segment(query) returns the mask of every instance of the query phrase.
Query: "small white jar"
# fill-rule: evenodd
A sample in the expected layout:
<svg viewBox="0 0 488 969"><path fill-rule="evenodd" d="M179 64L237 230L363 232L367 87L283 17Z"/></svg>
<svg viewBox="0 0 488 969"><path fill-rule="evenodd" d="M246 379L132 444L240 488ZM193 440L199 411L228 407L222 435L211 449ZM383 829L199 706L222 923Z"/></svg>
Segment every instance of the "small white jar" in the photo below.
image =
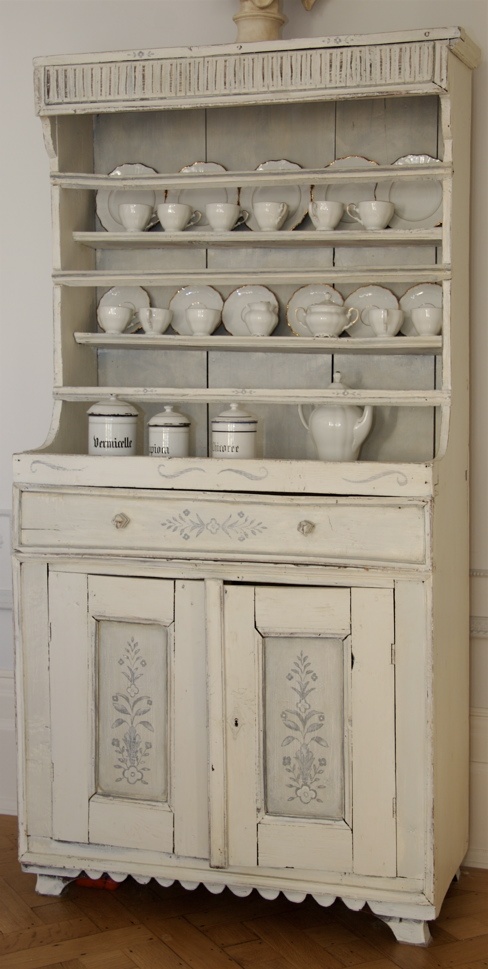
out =
<svg viewBox="0 0 488 969"><path fill-rule="evenodd" d="M174 410L173 405L165 405L164 410L152 417L148 423L148 447L149 455L159 457L185 457L189 455L189 441L190 421L187 416Z"/></svg>
<svg viewBox="0 0 488 969"><path fill-rule="evenodd" d="M109 456L124 455L132 455L136 454L137 410L130 403L118 400L115 396L111 396L106 399L93 404L88 411L88 454L93 455Z"/></svg>
<svg viewBox="0 0 488 969"><path fill-rule="evenodd" d="M212 457L230 459L240 459L255 458L256 445L257 419L238 404L233 402L228 408L211 421L212 432L211 451Z"/></svg>

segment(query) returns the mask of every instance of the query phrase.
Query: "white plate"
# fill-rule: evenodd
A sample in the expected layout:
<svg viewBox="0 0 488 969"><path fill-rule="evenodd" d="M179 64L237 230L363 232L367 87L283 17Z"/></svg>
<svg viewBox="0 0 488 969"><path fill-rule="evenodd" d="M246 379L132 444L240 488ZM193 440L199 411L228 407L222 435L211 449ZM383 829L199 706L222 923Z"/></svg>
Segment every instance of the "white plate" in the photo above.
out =
<svg viewBox="0 0 488 969"><path fill-rule="evenodd" d="M253 213L253 205L258 201L284 201L288 206L288 214L280 229L290 231L303 221L307 214L310 196L310 186L302 185L282 185L277 184L266 186L243 186L241 190L241 207L251 214L246 224L254 231L260 231L258 224ZM274 172L301 171L301 166L283 159L281 160L264 162L257 167L256 171L263 172Z"/></svg>
<svg viewBox="0 0 488 969"><path fill-rule="evenodd" d="M209 224L205 214L206 205L213 202L225 202L237 204L238 200L238 187L209 187L201 186L196 188L188 188L168 190L167 197L167 202L178 202L189 205L202 213L202 217L196 225L187 227L184 231L198 231ZM179 173L187 173L190 178L192 174L208 174L225 173L226 169L221 164L210 162L196 162L191 165L183 167Z"/></svg>
<svg viewBox="0 0 488 969"><path fill-rule="evenodd" d="M411 336L416 336L418 335L412 322L411 313L414 308L428 306L433 306L438 308L442 308L442 286L434 283L426 283L417 285L408 290L400 299L400 307L404 312L405 316L401 331L404 335Z"/></svg>
<svg viewBox="0 0 488 969"><path fill-rule="evenodd" d="M119 205L123 202L136 202L148 204L154 208L164 200L164 190L157 192L150 189L137 188L129 189L113 189L106 188L98 190L96 197L96 209L98 217L103 227L110 232L122 232L126 231L120 219L119 212ZM122 164L109 173L111 177L138 176L157 173L154 169L142 164Z"/></svg>
<svg viewBox="0 0 488 969"><path fill-rule="evenodd" d="M231 293L225 301L222 316L224 325L227 331L233 335L238 336L250 336L249 331L241 316L243 310L249 303L262 301L271 302L276 311L279 312L279 304L277 298L268 288L261 285L238 287Z"/></svg>
<svg viewBox="0 0 488 969"><path fill-rule="evenodd" d="M223 300L219 292L210 286L205 285L199 286L198 285L183 287L172 298L169 304L169 309L173 311L172 328L181 335L192 335L192 331L186 317L186 310L194 303L198 302L204 304L207 308L222 310Z"/></svg>
<svg viewBox="0 0 488 969"><path fill-rule="evenodd" d="M139 320L138 311L142 308L150 306L150 298L146 291L140 287L127 287L115 286L106 292L101 298L98 305L101 306L110 306L131 305L135 308L131 323L133 323Z"/></svg>
<svg viewBox="0 0 488 969"><path fill-rule="evenodd" d="M344 300L341 294L331 286L327 284L310 284L299 289L293 294L288 303L287 308L287 321L292 331L298 336L311 338L310 330L297 319L297 311L300 306L306 310L309 306L319 304L323 302L330 302L336 305L343 305Z"/></svg>
<svg viewBox="0 0 488 969"><path fill-rule="evenodd" d="M392 228L411 229L431 228L442 223L442 205L443 199L442 184L439 180L425 178L417 180L408 179L378 183L375 194L378 200L390 201L395 207L395 212L389 224ZM411 154L398 159L393 163L398 167L420 165L427 167L433 164L440 164L439 160L425 154L417 155Z"/></svg>
<svg viewBox="0 0 488 969"><path fill-rule="evenodd" d="M323 183L312 188L312 200L328 200L339 201L346 205L352 202L356 203L374 199L376 183L372 180L371 182L339 182ZM356 170L366 168L374 168L378 166L378 162L365 157L352 155L337 159L324 168L325 173L329 171ZM345 212L336 229L360 229L360 224Z"/></svg>
<svg viewBox="0 0 488 969"><path fill-rule="evenodd" d="M357 308L361 313L367 308L371 307L391 309L399 309L399 304L397 298L392 291L384 287L375 285L368 285L357 289L345 299L344 304L346 308L353 307ZM358 338L373 337L373 330L359 319L347 332L349 336Z"/></svg>

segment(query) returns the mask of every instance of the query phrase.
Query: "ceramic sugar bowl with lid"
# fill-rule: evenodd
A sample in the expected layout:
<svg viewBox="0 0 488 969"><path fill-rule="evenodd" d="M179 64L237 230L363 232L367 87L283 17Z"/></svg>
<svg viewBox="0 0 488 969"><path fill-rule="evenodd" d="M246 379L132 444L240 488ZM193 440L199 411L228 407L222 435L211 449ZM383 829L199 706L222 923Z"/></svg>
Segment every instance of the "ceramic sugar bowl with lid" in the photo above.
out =
<svg viewBox="0 0 488 969"><path fill-rule="evenodd" d="M120 400L112 394L107 399L96 402L88 409L88 454L105 456L124 455L134 455L136 451L136 439L138 412L130 403Z"/></svg>
<svg viewBox="0 0 488 969"><path fill-rule="evenodd" d="M212 429L211 450L212 457L238 459L255 457L256 447L257 418L248 412L237 403L231 403L229 407L212 420L211 425Z"/></svg>
<svg viewBox="0 0 488 969"><path fill-rule="evenodd" d="M173 405L165 405L163 411L153 416L148 423L148 443L149 455L160 457L187 457L189 453L189 447L190 419L185 415L175 411Z"/></svg>

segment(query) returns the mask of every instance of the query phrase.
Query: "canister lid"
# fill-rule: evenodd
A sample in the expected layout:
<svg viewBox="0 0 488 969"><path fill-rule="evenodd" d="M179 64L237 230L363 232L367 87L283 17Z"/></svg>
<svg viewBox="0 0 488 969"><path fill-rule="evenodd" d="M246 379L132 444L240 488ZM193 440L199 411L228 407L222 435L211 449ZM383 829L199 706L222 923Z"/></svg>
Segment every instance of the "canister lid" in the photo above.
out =
<svg viewBox="0 0 488 969"><path fill-rule="evenodd" d="M234 425L240 426L245 425L257 425L257 418L248 412L238 403L231 403L229 408L221 412L219 415L212 419L212 424L217 430L220 425L228 427Z"/></svg>
<svg viewBox="0 0 488 969"><path fill-rule="evenodd" d="M127 402L120 400L115 395L111 395L104 400L99 401L93 404L89 409L87 413L91 416L102 416L125 417L138 416L137 409Z"/></svg>
<svg viewBox="0 0 488 969"><path fill-rule="evenodd" d="M187 415L175 411L173 405L165 405L163 411L158 413L151 418L148 423L148 427L175 427L182 428L189 427L191 422Z"/></svg>

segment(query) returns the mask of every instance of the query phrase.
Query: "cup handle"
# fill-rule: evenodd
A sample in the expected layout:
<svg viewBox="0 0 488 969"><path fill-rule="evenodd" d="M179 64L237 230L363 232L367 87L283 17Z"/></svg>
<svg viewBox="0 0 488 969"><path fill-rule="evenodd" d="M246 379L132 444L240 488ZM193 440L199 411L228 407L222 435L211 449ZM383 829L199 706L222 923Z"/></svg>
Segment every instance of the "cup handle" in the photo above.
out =
<svg viewBox="0 0 488 969"><path fill-rule="evenodd" d="M369 320L369 307L368 307L360 314L361 320L366 326L371 327L371 324Z"/></svg>
<svg viewBox="0 0 488 969"><path fill-rule="evenodd" d="M124 332L129 333L135 332L141 328L141 323L139 317L139 312L136 308L135 305L128 301L125 301L119 305L131 308L133 311L133 316L131 321L127 325Z"/></svg>
<svg viewBox="0 0 488 969"><path fill-rule="evenodd" d="M247 314L248 307L248 303L247 305L243 307L241 314L241 319L248 332L251 333L250 328L245 318L245 314Z"/></svg>
<svg viewBox="0 0 488 969"><path fill-rule="evenodd" d="M196 224L200 221L202 217L202 213L198 210L194 210L192 214L192 215L188 221L187 226L191 226Z"/></svg>
<svg viewBox="0 0 488 969"><path fill-rule="evenodd" d="M349 203L346 207L347 214L353 219L359 223L362 224L359 214L358 208L355 203Z"/></svg>
<svg viewBox="0 0 488 969"><path fill-rule="evenodd" d="M298 307L296 311L296 315L297 321L303 325L306 325L306 311L304 307Z"/></svg>
<svg viewBox="0 0 488 969"><path fill-rule="evenodd" d="M350 307L347 312L348 321L344 328L345 331L356 323L357 323L360 317L360 311L354 307Z"/></svg>
<svg viewBox="0 0 488 969"><path fill-rule="evenodd" d="M288 208L287 203L283 202L281 203L280 204L280 212L279 216L280 220L285 218L286 213Z"/></svg>
<svg viewBox="0 0 488 969"><path fill-rule="evenodd" d="M250 213L246 210L241 210L241 213L237 219L234 225L234 228L239 225L245 223L249 219L250 215Z"/></svg>
<svg viewBox="0 0 488 969"><path fill-rule="evenodd" d="M309 215L313 222L316 216L317 206L316 201L310 201L308 209Z"/></svg>

